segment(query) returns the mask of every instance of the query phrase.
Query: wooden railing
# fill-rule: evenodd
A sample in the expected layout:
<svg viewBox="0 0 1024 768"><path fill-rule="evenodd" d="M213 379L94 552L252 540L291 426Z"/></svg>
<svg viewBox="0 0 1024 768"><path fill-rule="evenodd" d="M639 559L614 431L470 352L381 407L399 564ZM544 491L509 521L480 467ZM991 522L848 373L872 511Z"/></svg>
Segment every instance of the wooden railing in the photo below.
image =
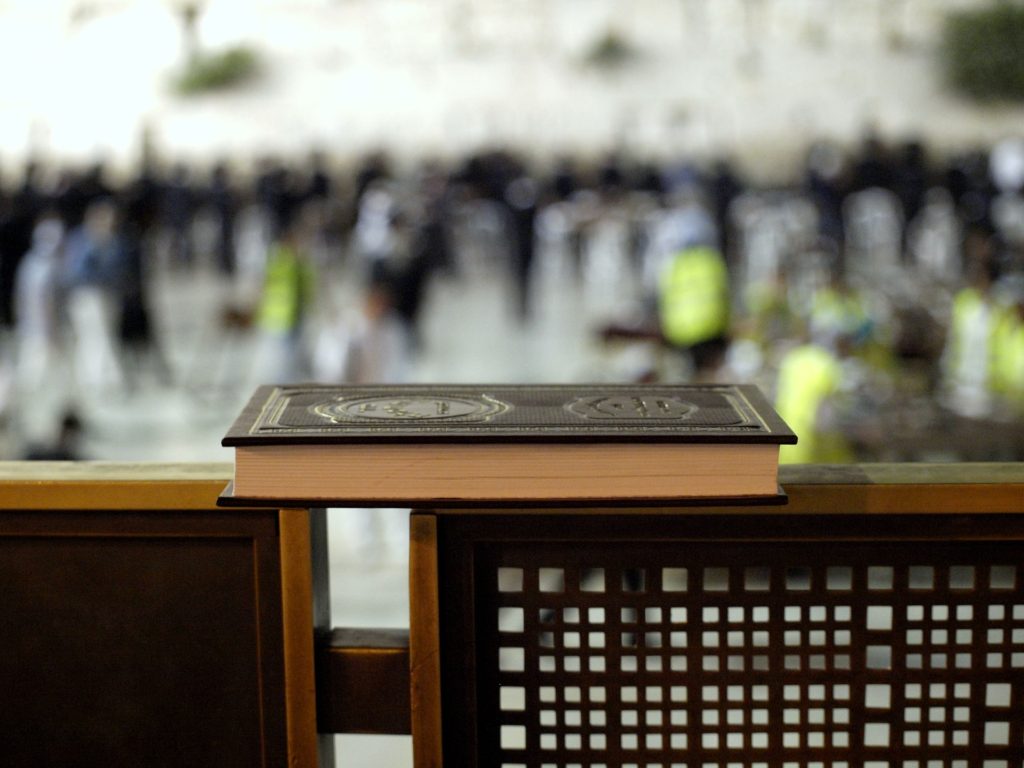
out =
<svg viewBox="0 0 1024 768"><path fill-rule="evenodd" d="M1020 765L1024 757L1024 467L1020 465L869 465L783 468L781 479L790 501L782 507L417 510L412 519L412 633L332 628L326 624L325 515L316 510L219 509L215 502L230 477L231 465L0 464L0 762L12 765L312 766L333 764L329 733L413 733L417 766L703 765L919 764Z"/></svg>

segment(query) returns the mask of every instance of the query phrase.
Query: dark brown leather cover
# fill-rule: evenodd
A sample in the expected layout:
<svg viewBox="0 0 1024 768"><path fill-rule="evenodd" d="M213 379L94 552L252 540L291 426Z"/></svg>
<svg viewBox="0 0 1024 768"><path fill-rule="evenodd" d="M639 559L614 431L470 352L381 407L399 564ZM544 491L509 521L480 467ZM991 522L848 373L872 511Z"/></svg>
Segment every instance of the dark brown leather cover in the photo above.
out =
<svg viewBox="0 0 1024 768"><path fill-rule="evenodd" d="M260 387L222 441L225 446L300 444L419 442L572 442L795 443L797 438L778 416L756 387L741 385L594 385L435 385L347 386L300 385Z"/></svg>

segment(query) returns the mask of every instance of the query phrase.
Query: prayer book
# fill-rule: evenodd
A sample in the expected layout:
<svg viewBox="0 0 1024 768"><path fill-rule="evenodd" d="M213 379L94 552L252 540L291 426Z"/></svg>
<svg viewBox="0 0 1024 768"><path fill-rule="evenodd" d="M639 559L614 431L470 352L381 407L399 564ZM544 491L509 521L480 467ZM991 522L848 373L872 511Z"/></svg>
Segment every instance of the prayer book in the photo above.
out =
<svg viewBox="0 0 1024 768"><path fill-rule="evenodd" d="M697 499L776 497L779 445L795 443L797 439L755 387L735 385L434 385L346 386L303 385L259 387L221 443L235 449L234 498L257 501L290 500L336 506L398 506L557 503L668 503Z"/></svg>

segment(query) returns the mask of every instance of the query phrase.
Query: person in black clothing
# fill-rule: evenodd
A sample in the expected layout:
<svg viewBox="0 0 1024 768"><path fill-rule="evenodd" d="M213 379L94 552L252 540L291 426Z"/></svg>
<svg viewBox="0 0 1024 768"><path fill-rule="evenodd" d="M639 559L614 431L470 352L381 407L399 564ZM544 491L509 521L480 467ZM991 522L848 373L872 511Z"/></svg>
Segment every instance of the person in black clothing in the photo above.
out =
<svg viewBox="0 0 1024 768"><path fill-rule="evenodd" d="M80 182L80 187L87 206L99 200L110 198L113 194L113 190L106 180L106 170L103 161L96 161L83 175Z"/></svg>
<svg viewBox="0 0 1024 768"><path fill-rule="evenodd" d="M0 328L13 328L16 322L14 302L15 277L22 259L32 246L32 233L37 219L45 203L44 197L36 187L37 166L32 161L26 165L24 181L14 195L7 201L0 200Z"/></svg>
<svg viewBox="0 0 1024 768"><path fill-rule="evenodd" d="M163 192L163 208L164 222L170 232L172 261L180 266L190 267L194 260L194 251L191 233L193 219L196 209L196 195L192 185L188 168L184 163L176 163L172 169L170 178Z"/></svg>
<svg viewBox="0 0 1024 768"><path fill-rule="evenodd" d="M392 280L394 291L394 307L397 315L405 326L410 344L415 351L421 344L419 323L422 300L431 269L432 255L430 251L430 243L421 221L413 232L409 244L409 251L404 262L399 260L383 278ZM403 215L397 215L395 223L399 230L410 225ZM379 279L383 276L379 274L374 276Z"/></svg>
<svg viewBox="0 0 1024 768"><path fill-rule="evenodd" d="M842 207L845 194L843 158L838 148L826 143L821 143L812 147L808 155L804 183L806 193L816 207L819 218L818 235L834 243L838 253L843 253L845 231Z"/></svg>
<svg viewBox="0 0 1024 768"><path fill-rule="evenodd" d="M154 334L149 306L147 272L150 261L151 240L149 236L159 217L159 187L151 171L144 167L138 178L128 187L123 197L124 221L120 231L121 252L118 284L116 288L120 295L119 339L125 383L131 388L135 383L136 375L146 360L152 364L160 380L170 383L171 373Z"/></svg>
<svg viewBox="0 0 1024 768"><path fill-rule="evenodd" d="M310 162L310 175L303 196L303 202L317 201L324 202L330 197L332 190L332 181L328 170L325 156L323 152L316 150L311 153Z"/></svg>
<svg viewBox="0 0 1024 768"><path fill-rule="evenodd" d="M221 161L213 169L208 201L216 220L218 233L216 251L218 267L224 275L233 275L235 270L235 223L238 206L237 194L232 184L226 163Z"/></svg>
<svg viewBox="0 0 1024 768"><path fill-rule="evenodd" d="M282 235L291 223L302 200L300 191L295 188L293 176L283 164L272 158L266 158L261 163L261 170L257 177L255 192L256 199L270 227L270 236L272 240Z"/></svg>
<svg viewBox="0 0 1024 768"><path fill-rule="evenodd" d="M55 205L66 230L70 231L80 226L83 222L88 203L80 178L72 169L66 168L60 172L54 195Z"/></svg>
<svg viewBox="0 0 1024 768"><path fill-rule="evenodd" d="M621 159L617 153L613 152L608 155L601 164L598 170L598 184L599 190L605 197L617 197L624 192L626 178Z"/></svg>
<svg viewBox="0 0 1024 768"><path fill-rule="evenodd" d="M732 203L743 191L743 185L730 162L724 157L715 162L712 174L708 182L708 193L719 236L719 242L722 253L731 266L733 262L731 228L729 220L729 210Z"/></svg>
<svg viewBox="0 0 1024 768"><path fill-rule="evenodd" d="M893 189L893 169L891 160L881 139L873 133L867 135L863 142L860 155L854 163L852 175L850 192L858 192L873 188Z"/></svg>
<svg viewBox="0 0 1024 768"><path fill-rule="evenodd" d="M923 207L925 196L929 187L929 176L924 146L919 140L910 140L903 145L899 159L894 169L893 189L902 204L905 222L909 223L915 219Z"/></svg>
<svg viewBox="0 0 1024 768"><path fill-rule="evenodd" d="M535 226L538 204L537 184L526 174L520 176L507 186L504 201L510 216L512 240L512 268L516 293L516 307L518 318L522 323L528 320L530 315L530 279L535 251Z"/></svg>
<svg viewBox="0 0 1024 768"><path fill-rule="evenodd" d="M555 201L562 202L567 201L579 189L580 185L577 171L570 157L562 157L557 162L550 183L550 193Z"/></svg>

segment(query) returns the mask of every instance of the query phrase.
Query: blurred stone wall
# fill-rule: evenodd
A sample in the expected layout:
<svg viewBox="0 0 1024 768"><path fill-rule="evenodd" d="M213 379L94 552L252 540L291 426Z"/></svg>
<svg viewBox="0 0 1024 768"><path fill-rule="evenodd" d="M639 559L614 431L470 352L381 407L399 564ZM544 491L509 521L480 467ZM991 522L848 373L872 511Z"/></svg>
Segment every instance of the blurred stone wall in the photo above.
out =
<svg viewBox="0 0 1024 768"><path fill-rule="evenodd" d="M7 0L0 4L0 66L8 74L0 91L0 161L33 151L80 159L100 153L117 162L136 158L144 125L163 154L201 159L220 154L244 156L257 152L299 153L314 143L341 156L383 146L405 155L448 155L501 142L546 155L565 151L599 153L615 147L650 156L735 154L764 175L786 166L816 137L853 141L869 126L894 139L919 134L943 148L990 142L1024 125L1024 108L978 108L954 98L943 89L935 43L944 12L983 0L206 0L198 28L205 51L236 43L252 44L264 55L268 74L258 83L233 93L182 100L169 92L167 81L182 59L182 36L172 0ZM620 66L587 64L587 55L609 33L633 52Z"/></svg>

